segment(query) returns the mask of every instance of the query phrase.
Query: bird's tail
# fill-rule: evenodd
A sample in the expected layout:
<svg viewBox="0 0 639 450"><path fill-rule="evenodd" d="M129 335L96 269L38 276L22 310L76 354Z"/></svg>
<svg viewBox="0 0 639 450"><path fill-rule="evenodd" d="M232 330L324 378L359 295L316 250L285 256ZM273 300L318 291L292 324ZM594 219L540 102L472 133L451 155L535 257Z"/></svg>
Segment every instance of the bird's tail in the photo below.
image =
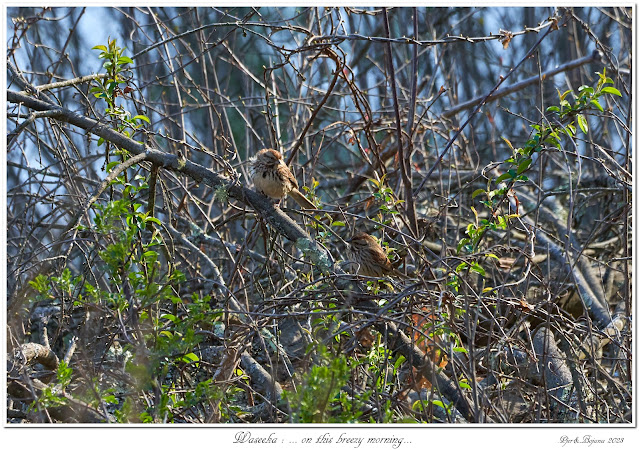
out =
<svg viewBox="0 0 639 450"><path fill-rule="evenodd" d="M298 190L296 189L295 189L288 193L298 204L301 208L306 209L317 209L315 205Z"/></svg>

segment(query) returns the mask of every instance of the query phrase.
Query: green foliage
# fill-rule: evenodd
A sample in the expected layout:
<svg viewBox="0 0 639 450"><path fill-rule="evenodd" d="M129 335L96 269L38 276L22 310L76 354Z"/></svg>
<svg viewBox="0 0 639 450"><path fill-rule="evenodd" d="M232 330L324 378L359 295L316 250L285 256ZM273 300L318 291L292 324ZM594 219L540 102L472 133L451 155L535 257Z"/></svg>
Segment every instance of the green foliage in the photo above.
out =
<svg viewBox="0 0 639 450"><path fill-rule="evenodd" d="M40 396L37 400L32 403L32 408L36 410L41 410L53 407L58 407L66 405L68 401L64 396L61 388L57 385L53 386L48 386L43 389Z"/></svg>
<svg viewBox="0 0 639 450"><path fill-rule="evenodd" d="M148 183L146 178L138 175L130 181L126 172L112 180L110 201L94 203L93 224L80 228L92 232L96 242L87 243L88 252L97 257L93 260L92 274L100 274L100 283L81 275L74 277L69 267L65 268L59 276L39 275L29 283L36 292L36 301L49 300L62 295L72 298L75 306L95 305L116 323L123 324L122 317L126 318L130 344L124 344L123 352L128 353L125 368L130 380L126 387L117 381L91 380L87 401L96 407L103 403L114 405L114 416L121 422L140 421L144 422L173 421L174 413L206 399L223 398L211 380L197 380L192 390L176 389L176 374L199 367L200 361L194 350L203 337L195 331L202 328L214 329L223 312L211 310L210 297L194 295L185 303L178 293L185 276L172 264L160 232L161 222L143 209L141 198L147 195ZM128 93L128 67L134 61L124 55L125 50L117 46L115 40L109 40L108 46L97 46L108 76L91 89L94 96L106 102L105 113L116 130L128 136L150 119L139 115L133 116L117 102ZM64 403L63 389L72 381L72 371L62 363L58 375L60 384L44 392L39 402L46 406ZM152 409L141 408L144 390L160 393ZM110 171L121 161L109 161L107 152L106 170ZM129 392L124 401L118 403L118 392ZM122 149L113 151L124 160L127 155ZM106 382L120 386L104 388ZM231 408L222 413L228 415ZM178 305L183 314L178 314Z"/></svg>
<svg viewBox="0 0 639 450"><path fill-rule="evenodd" d="M70 384L73 371L67 364L66 362L62 361L58 364L57 373L57 378L61 388L64 389Z"/></svg>
<svg viewBox="0 0 639 450"><path fill-rule="evenodd" d="M325 348L319 348L317 354L319 363L313 366L303 377L297 388L297 392L284 392L284 399L289 402L291 409L291 422L298 423L315 423L340 422L343 417L334 415L345 401L340 395L341 388L347 383L350 377L350 369L348 365L347 358L343 355L336 357L329 354Z"/></svg>
<svg viewBox="0 0 639 450"><path fill-rule="evenodd" d="M290 421L294 423L372 423L379 422L388 423L402 420L393 408L390 399L397 388L399 370L406 361L403 356L396 356L381 341L381 335L377 335L377 340L366 354L358 358L332 355L325 346L313 347L316 364L302 376L294 391L284 391L283 398L289 404L291 413ZM346 387L358 371L365 374L365 386L359 386L358 394L352 396ZM362 416L372 401L377 407L374 415ZM377 400L371 400L373 395L377 395ZM336 337L338 344L340 339Z"/></svg>
<svg viewBox="0 0 639 450"><path fill-rule="evenodd" d="M177 391L171 373L190 367L197 369L200 360L193 350L203 338L195 332L200 327L212 328L223 312L210 310L210 297L194 297L185 305L177 292L185 279L183 274L162 257L164 244L160 234L150 224L161 226L160 221L143 211L138 199L149 186L143 177L137 177L130 183L123 177L117 177L112 184L122 198L95 205L92 230L97 240L88 246L90 251L98 256L94 263L94 271L101 270L103 283L93 283L81 276L74 277L69 267L65 268L59 276L39 275L29 283L36 292L35 301L51 300L61 296L72 298L75 306L95 304L114 318L123 314L137 314L142 334L140 344L147 350L127 362L126 371L134 383L127 388L136 391L149 391L161 378L159 407L149 411L136 412L135 403L130 397L119 405L114 388L103 389L96 380L90 392L94 397L90 403L97 406L102 402L115 405L115 417L122 421L156 421L159 413L162 420L172 421L174 411L194 402L194 393L203 392L205 385L198 384L193 391ZM37 404L46 407L65 404L64 389L71 381L72 372L63 362L58 371L59 385L44 390ZM168 313L159 314L159 309L181 304L186 314L182 317ZM137 352L137 347L127 345L124 350Z"/></svg>
<svg viewBox="0 0 639 450"><path fill-rule="evenodd" d="M331 336L334 343L339 345L343 337L348 338L350 337L349 333L345 331L342 332L336 331L340 329L341 321L340 313L331 313L330 311L338 308L337 303L329 303L326 312L323 307L318 307L312 311L317 314L316 318L312 320L313 335L320 340L322 336L327 335Z"/></svg>
<svg viewBox="0 0 639 450"><path fill-rule="evenodd" d="M43 294L48 293L49 289L50 289L49 278L42 274L38 274L34 280L29 281L29 285L35 289L39 294Z"/></svg>
<svg viewBox="0 0 639 450"><path fill-rule="evenodd" d="M524 174L531 169L535 155L548 150L563 150L562 137L573 138L577 135L577 126L586 135L589 129L585 112L597 110L603 112L599 99L604 95L622 95L616 88L606 85L614 83L607 75L604 67L603 73L597 72L599 79L594 87L582 86L578 89L578 94L574 94L571 89L562 93L558 91L560 105L547 107L547 112L556 114L556 120L545 119L541 124L532 124L532 134L523 147L515 148L508 139L502 138L511 150L512 156L503 162L504 170L496 179L488 178L486 189L477 189L472 194L473 199L479 196L486 197L480 203L489 209L488 219L479 219L476 209L471 207L475 217L475 223L468 224L466 231L467 237L460 239L457 246L457 254L470 256L470 262L461 262L450 276L449 286L458 293L461 274L471 271L485 277L485 271L480 264L477 255L480 251L480 244L487 230L506 230L511 219L519 217L519 213L511 214L501 214L500 209L507 197L511 197L518 203L515 191L516 184L527 182L529 178ZM567 95L573 93L573 103L567 100Z"/></svg>
<svg viewBox="0 0 639 450"><path fill-rule="evenodd" d="M244 393L238 387L230 386L224 393L220 387L214 384L213 380L209 379L197 383L194 389L190 389L185 391L175 382L162 384L160 387L160 398L156 400L155 406L139 413L137 420L143 423L165 422L173 424L176 414L197 406L203 403L221 403L220 411L221 419L226 421L230 420L233 413L240 412L238 408L233 405L239 402L238 396Z"/></svg>
<svg viewBox="0 0 639 450"><path fill-rule="evenodd" d="M302 186L302 189L306 192L305 196L313 203L315 204L317 209L322 209L322 204L321 199L318 195L317 190L320 184L319 181L314 178L312 178L311 186Z"/></svg>
<svg viewBox="0 0 639 450"><path fill-rule="evenodd" d="M58 366L56 374L57 376L57 383L53 385L48 385L43 389L39 398L33 402L30 408L32 409L39 410L53 407L57 407L67 405L68 401L64 394L64 391L71 382L73 370L63 361L61 361Z"/></svg>
<svg viewBox="0 0 639 450"><path fill-rule="evenodd" d="M218 402L222 400L223 394L219 387L215 386L212 379L208 379L197 383L195 389L190 390L183 394L178 393L177 385L168 386L166 385L162 386L162 400L160 403L160 417L167 416L167 421L172 422L175 411L182 411L196 406L202 402ZM147 422L153 421L153 415L149 412L145 411L140 414L140 421Z"/></svg>
<svg viewBox="0 0 639 450"><path fill-rule="evenodd" d="M604 67L603 73L595 72L599 77L597 84L593 87L584 85L578 88L578 92L576 95L572 90L568 90L563 93L558 91L559 100L560 100L559 106L551 106L546 109L547 112L553 112L559 115L560 121L568 118L577 117L579 127L584 133L588 132L587 121L582 113L587 110L594 109L604 112L603 108L599 102L599 98L605 94L612 95L621 96L620 91L611 86L605 86L608 84L614 84L613 80L606 76L606 71ZM568 129L574 136L574 122L568 122ZM569 93L573 93L574 103L571 104L566 98Z"/></svg>
<svg viewBox="0 0 639 450"><path fill-rule="evenodd" d="M404 200L399 200L390 186L386 185L386 178L388 174L384 174L380 180L372 179L367 180L374 186L375 190L373 197L379 206L380 210L377 216L372 218L373 220L385 225L392 225L392 217L399 214L397 207L400 204L404 202Z"/></svg>
<svg viewBox="0 0 639 450"><path fill-rule="evenodd" d="M315 230L314 240L318 243L325 246L329 246L334 239L334 228L347 226L344 222L334 220L334 215L326 213L315 213L313 216L313 221L309 222L308 227ZM307 259L313 262L322 273L326 273L331 268L331 263L325 253L317 250L314 242L306 242L302 239L295 243L297 247L304 252ZM310 186L303 186L302 189L306 192L305 196L315 205L316 209L321 210L323 209L321 198L317 194L317 189L320 185L319 181L313 178ZM300 279L310 282L312 273L298 273Z"/></svg>
<svg viewBox="0 0 639 450"><path fill-rule="evenodd" d="M376 392L390 392L394 384L394 380L398 373L398 369L405 360L401 354L393 364L393 352L381 343L381 335L377 335L377 340L366 355L362 362L367 364L367 369L371 375L374 383L374 388Z"/></svg>
<svg viewBox="0 0 639 450"><path fill-rule="evenodd" d="M154 377L190 365L197 369L199 359L193 350L201 341L201 337L195 334L196 327L205 321L209 326L217 321L223 313L211 310L209 296L201 298L194 294L191 302L184 306L188 314L182 318L169 314L154 314L161 305L181 304L182 300L176 293L184 278L180 271L163 263L158 250L163 244L159 234L148 232L148 223L160 224L158 220L141 211L141 205L132 200L147 186L143 180L139 183L127 183L123 191L127 196L96 207L93 230L99 239L94 245L98 257L96 267L101 268L109 286L91 284L80 276L74 278L70 269L65 267L60 276L47 277L41 274L29 283L37 292L36 301L72 295L76 306L91 303L97 305L116 316L136 305L140 310L139 319L145 331L143 344L149 351L145 360L127 363L126 370L135 382L134 389L141 390L151 389ZM71 382L72 370L61 362L58 372L59 385L44 390L38 402L45 407L61 405L67 402L61 392ZM97 382L91 392L100 397L93 402L118 403L113 390L101 390ZM162 397L164 412L179 403L174 395ZM124 410L115 416L121 420L131 420L130 414ZM162 391L170 391L172 384L162 385ZM149 418L143 413L141 417L143 421ZM130 403L126 410L132 411Z"/></svg>
<svg viewBox="0 0 639 450"><path fill-rule="evenodd" d="M48 277L42 274L38 274L34 280L29 281L29 285L35 290L37 294L33 300L37 302L53 300L57 304L60 299L74 299L77 292L82 283L81 277L73 277L69 268L65 268L59 276L54 276Z"/></svg>
<svg viewBox="0 0 639 450"><path fill-rule="evenodd" d="M333 235L332 227L342 227L346 225L342 222L334 221L334 216L329 214L324 214L316 213L312 216L314 220L307 225L316 231L315 239L323 244L330 242ZM319 181L313 178L310 186L303 186L302 189L306 192L305 195L311 202L315 204L317 209L319 210L323 209L321 199L317 194L317 189L320 185Z"/></svg>
<svg viewBox="0 0 639 450"><path fill-rule="evenodd" d="M119 285L130 284L137 301L144 307L170 298L173 294L171 287L181 282L184 278L180 271L174 270L163 275L157 249L164 245L160 234L153 232L147 240L142 238L150 223L160 225L159 220L140 210L142 205L134 201L135 196L142 190L148 188L144 180L138 184L125 183L125 197L96 207L97 211L94 219L95 231L108 242L98 254L113 282ZM102 295L92 287L88 288L92 298L98 298ZM125 182L119 178L115 183Z"/></svg>
<svg viewBox="0 0 639 450"><path fill-rule="evenodd" d="M105 60L103 67L107 73L107 77L96 81L90 92L97 98L103 99L107 104L105 112L115 129L128 137L132 137L135 131L143 126L143 122L150 123L148 116L138 114L134 116L121 105L117 104L117 98L127 96L133 90L128 86L130 75L129 65L133 64L133 60L129 57L124 55L126 49L118 47L115 39L109 39L107 46L99 45L92 48L100 51L99 58ZM99 146L105 143L105 139L101 138L97 141Z"/></svg>

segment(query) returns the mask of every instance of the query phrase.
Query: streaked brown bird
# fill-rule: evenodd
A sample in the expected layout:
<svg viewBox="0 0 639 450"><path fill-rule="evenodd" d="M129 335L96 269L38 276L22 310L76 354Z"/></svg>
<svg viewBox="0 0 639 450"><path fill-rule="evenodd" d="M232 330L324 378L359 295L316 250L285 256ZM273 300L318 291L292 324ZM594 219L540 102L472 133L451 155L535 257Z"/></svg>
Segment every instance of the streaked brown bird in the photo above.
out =
<svg viewBox="0 0 639 450"><path fill-rule="evenodd" d="M297 202L299 206L305 209L316 209L316 206L299 191L299 186L292 172L283 160L281 153L272 149L263 149L250 159L251 164L250 169L252 180L257 191L271 198L277 199L281 199L289 195Z"/></svg>
<svg viewBox="0 0 639 450"><path fill-rule="evenodd" d="M348 250L350 259L358 266L357 270L359 274L366 276L374 277L393 276L401 278L406 278L406 276L393 267L388 257L381 246L373 236L363 232L358 232L351 238Z"/></svg>

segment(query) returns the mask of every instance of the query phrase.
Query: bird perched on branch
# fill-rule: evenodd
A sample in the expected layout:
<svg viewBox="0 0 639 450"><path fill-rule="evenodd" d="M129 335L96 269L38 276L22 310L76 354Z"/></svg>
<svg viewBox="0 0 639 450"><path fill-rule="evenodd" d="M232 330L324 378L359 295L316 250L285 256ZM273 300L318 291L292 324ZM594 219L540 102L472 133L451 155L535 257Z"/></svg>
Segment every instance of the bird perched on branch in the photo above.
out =
<svg viewBox="0 0 639 450"><path fill-rule="evenodd" d="M297 202L299 206L305 209L316 209L315 205L302 194L299 190L299 186L292 172L283 160L281 153L272 149L263 149L250 159L251 164L250 169L252 180L257 191L271 198L278 199L282 199L288 194Z"/></svg>
<svg viewBox="0 0 639 450"><path fill-rule="evenodd" d="M406 278L406 276L393 267L387 255L375 238L368 234L363 232L358 232L351 238L348 249L350 259L358 266L358 273L365 276L375 277L392 276L402 278Z"/></svg>

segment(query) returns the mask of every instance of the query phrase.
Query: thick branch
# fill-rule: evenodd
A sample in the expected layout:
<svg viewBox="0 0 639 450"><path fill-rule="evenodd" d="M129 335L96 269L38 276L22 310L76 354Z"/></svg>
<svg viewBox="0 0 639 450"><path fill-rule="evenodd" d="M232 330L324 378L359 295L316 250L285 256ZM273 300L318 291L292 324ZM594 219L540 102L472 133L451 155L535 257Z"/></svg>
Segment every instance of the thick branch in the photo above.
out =
<svg viewBox="0 0 639 450"><path fill-rule="evenodd" d="M523 80L498 91L492 94L484 103L492 102L521 90L529 86L538 84L540 80L543 81L559 73L575 69L589 63L596 62L601 60L601 54L596 50L590 55L574 60L538 75L527 78ZM452 117L463 111L474 107L484 100L485 96L481 96L459 104L454 107L447 110L441 115L444 117Z"/></svg>
<svg viewBox="0 0 639 450"><path fill-rule="evenodd" d="M66 87L74 86L79 84L83 84L89 81L93 81L93 80L106 78L109 76L106 74L92 74L72 79L41 85L35 87L38 92L46 91L59 88ZM20 92L24 94L27 92Z"/></svg>
<svg viewBox="0 0 639 450"><path fill-rule="evenodd" d="M302 228L265 197L236 183L225 177L219 175L211 170L176 155L166 153L137 142L115 131L108 126L92 119L56 105L39 100L17 92L7 90L7 100L13 103L20 104L37 111L55 111L54 116L56 120L72 124L101 137L119 147L125 149L135 155L146 154L146 160L163 167L181 173L210 186L217 191L221 190L241 203L250 205L268 222L279 232L293 242L309 256L312 263L319 265L321 270L328 270L332 265L332 260L325 250L318 246Z"/></svg>
<svg viewBox="0 0 639 450"><path fill-rule="evenodd" d="M504 76L500 76L499 80L490 92L481 98L477 103L475 108L461 125L453 136L449 141L435 162L431 167L418 188L415 194L416 195L420 192L423 186L430 177L435 169L443 160L445 156L454 143L471 120L479 111L482 105L486 103L498 90L505 80L511 76L534 52L545 38L555 29L551 26L538 40L530 49L522 59Z"/></svg>
<svg viewBox="0 0 639 450"><path fill-rule="evenodd" d="M388 341L393 351L405 357L410 364L418 370L418 374L431 382L437 389L443 397L451 401L462 415L471 422L475 421L472 411L470 407L470 403L460 388L439 369L434 362L425 355L406 334L399 329L394 322L386 321L376 321L374 326L381 333L388 336ZM364 308L379 311L379 306L371 301L365 301L359 304Z"/></svg>

